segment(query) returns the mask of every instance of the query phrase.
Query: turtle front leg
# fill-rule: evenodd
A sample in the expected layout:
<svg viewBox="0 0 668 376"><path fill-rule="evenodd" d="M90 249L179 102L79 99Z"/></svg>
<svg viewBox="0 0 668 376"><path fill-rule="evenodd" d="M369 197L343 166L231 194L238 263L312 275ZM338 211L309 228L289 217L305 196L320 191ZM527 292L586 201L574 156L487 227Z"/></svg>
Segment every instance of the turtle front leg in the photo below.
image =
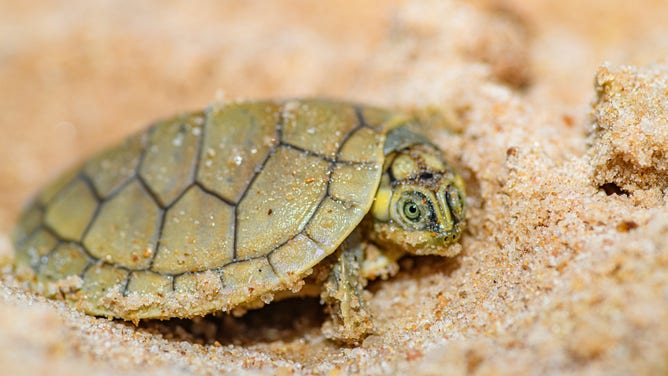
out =
<svg viewBox="0 0 668 376"><path fill-rule="evenodd" d="M332 319L323 325L323 332L327 338L348 344L359 344L363 338L367 336L373 328L371 316L363 296L363 289L366 281L361 274L361 269L364 258L364 253L359 232L355 230L341 245L337 251L337 258L331 271L321 290L321 299L326 305Z"/></svg>

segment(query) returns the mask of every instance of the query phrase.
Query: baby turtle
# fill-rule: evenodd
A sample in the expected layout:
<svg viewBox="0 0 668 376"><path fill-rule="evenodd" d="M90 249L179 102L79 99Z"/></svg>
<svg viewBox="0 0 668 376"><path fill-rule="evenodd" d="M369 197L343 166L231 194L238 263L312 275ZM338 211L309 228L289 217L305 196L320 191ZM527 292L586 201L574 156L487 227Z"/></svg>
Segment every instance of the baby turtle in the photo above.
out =
<svg viewBox="0 0 668 376"><path fill-rule="evenodd" d="M464 226L464 183L446 162L440 149L415 131L416 120L381 109L334 101L308 99L230 103L161 121L84 163L47 186L25 210L13 235L16 251L15 268L18 275L30 281L32 288L50 297L64 297L89 314L135 321L146 318L193 317L219 311L238 311L260 307L274 299L318 294L333 318L324 325L325 336L345 343L358 344L374 327L362 291L368 279L392 275L398 268L396 260L404 254L454 256L462 249L457 243Z"/></svg>

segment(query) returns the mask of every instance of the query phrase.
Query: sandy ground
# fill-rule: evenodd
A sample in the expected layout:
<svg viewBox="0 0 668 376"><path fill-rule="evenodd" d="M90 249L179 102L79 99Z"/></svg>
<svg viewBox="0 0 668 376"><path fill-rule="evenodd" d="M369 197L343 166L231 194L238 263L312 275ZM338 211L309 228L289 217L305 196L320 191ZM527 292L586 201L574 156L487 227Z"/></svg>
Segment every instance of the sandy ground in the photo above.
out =
<svg viewBox="0 0 668 376"><path fill-rule="evenodd" d="M668 368L668 64L667 2L657 0L625 1L401 1L312 2L308 1L189 2L77 0L66 2L0 2L0 261L0 368L3 374L219 374L482 374L667 374ZM343 348L324 340L319 329L324 316L315 300L280 302L236 320L230 317L131 324L86 316L63 304L26 293L11 274L12 251L8 234L23 203L43 184L65 168L155 119L223 99L307 96L343 98L417 111L434 122L434 137L464 174L469 194L469 227L463 239L463 254L454 259L410 258L402 261L402 272L392 280L372 284L371 308L377 320L377 332L356 348Z"/></svg>

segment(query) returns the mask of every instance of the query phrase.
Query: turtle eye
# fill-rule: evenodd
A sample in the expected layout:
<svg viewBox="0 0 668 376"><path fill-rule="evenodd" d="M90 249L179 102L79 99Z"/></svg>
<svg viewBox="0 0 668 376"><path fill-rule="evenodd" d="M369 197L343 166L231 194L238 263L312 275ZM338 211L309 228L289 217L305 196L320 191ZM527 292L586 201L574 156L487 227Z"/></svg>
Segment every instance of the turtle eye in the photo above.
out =
<svg viewBox="0 0 668 376"><path fill-rule="evenodd" d="M415 222L419 221L421 216L421 211L419 207L415 202L411 200L408 200L404 203L403 208L403 212L406 217L407 218L412 221Z"/></svg>

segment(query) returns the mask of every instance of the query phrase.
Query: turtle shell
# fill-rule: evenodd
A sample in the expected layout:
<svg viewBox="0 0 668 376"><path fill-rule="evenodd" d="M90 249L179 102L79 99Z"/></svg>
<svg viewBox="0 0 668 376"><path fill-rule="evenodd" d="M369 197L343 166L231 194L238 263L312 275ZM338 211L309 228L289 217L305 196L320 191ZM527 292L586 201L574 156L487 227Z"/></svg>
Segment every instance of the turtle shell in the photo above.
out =
<svg viewBox="0 0 668 376"><path fill-rule="evenodd" d="M291 100L230 103L160 121L116 147L99 154L45 188L22 215L14 235L17 274L29 277L32 287L49 296L59 295L71 300L87 313L133 320L144 318L189 317L232 308L260 300L269 301L273 292L298 288L300 281L311 273L312 268L335 250L368 213L379 184L384 159L383 148L387 131L401 122L401 117L380 109L326 100Z"/></svg>

